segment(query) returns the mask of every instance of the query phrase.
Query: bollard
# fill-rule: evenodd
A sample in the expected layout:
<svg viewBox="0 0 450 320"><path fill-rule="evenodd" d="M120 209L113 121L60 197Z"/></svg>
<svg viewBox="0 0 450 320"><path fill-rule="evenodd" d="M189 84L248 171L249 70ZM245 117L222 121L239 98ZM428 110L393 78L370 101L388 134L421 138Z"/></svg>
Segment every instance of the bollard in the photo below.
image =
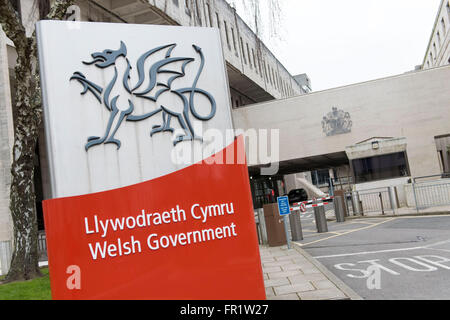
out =
<svg viewBox="0 0 450 320"><path fill-rule="evenodd" d="M334 206L334 210L336 218L336 222L341 223L345 221L345 214L344 210L345 210L344 206L343 197L338 196L336 197L335 197L333 202Z"/></svg>
<svg viewBox="0 0 450 320"><path fill-rule="evenodd" d="M289 216L291 231L292 241L298 241L303 240L302 228L301 223L300 214L300 210L294 210Z"/></svg>
<svg viewBox="0 0 450 320"><path fill-rule="evenodd" d="M362 214L362 207L358 191L353 191L351 194L352 205L353 211L353 215L358 215Z"/></svg>
<svg viewBox="0 0 450 320"><path fill-rule="evenodd" d="M385 215L384 207L382 198L382 194L380 191L379 196L381 206L382 214L383 215Z"/></svg>
<svg viewBox="0 0 450 320"><path fill-rule="evenodd" d="M397 200L396 187L390 186L388 188L390 204L394 215L396 210L397 208L398 210L398 204Z"/></svg>
<svg viewBox="0 0 450 320"><path fill-rule="evenodd" d="M325 210L324 206L320 206L318 207L314 207L314 213L316 224L317 229L319 233L328 232L327 223L326 219Z"/></svg>

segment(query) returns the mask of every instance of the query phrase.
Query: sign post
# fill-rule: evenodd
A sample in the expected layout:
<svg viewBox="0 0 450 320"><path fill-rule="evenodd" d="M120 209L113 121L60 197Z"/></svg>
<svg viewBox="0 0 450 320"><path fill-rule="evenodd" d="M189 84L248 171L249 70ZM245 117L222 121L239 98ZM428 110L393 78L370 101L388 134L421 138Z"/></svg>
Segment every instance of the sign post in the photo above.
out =
<svg viewBox="0 0 450 320"><path fill-rule="evenodd" d="M289 235L288 224L287 219L290 213L290 209L289 200L287 196L282 196L277 198L278 207L280 216L282 216L284 220L284 222L286 237L288 249L291 249L291 244Z"/></svg>
<svg viewBox="0 0 450 320"><path fill-rule="evenodd" d="M266 299L247 167L242 139L234 135L225 62L218 29L129 24L53 21L45 20L37 23L37 36L41 77L49 186L43 205L48 251L52 299L255 300Z"/></svg>

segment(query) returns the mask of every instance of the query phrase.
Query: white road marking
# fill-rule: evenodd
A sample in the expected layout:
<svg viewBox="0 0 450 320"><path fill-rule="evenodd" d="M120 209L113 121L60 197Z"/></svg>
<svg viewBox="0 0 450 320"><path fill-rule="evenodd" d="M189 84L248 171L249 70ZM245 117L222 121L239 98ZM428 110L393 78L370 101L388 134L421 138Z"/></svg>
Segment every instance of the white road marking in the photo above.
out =
<svg viewBox="0 0 450 320"><path fill-rule="evenodd" d="M450 243L450 239L448 240L437 242L436 243L425 246L423 247L428 248L429 248L443 244Z"/></svg>
<svg viewBox="0 0 450 320"><path fill-rule="evenodd" d="M352 253L338 254L334 255L318 256L313 257L316 258L324 258L339 257L348 256L361 255L377 253L395 252L400 251L407 251L421 249L441 250L442 251L450 252L450 250L434 248L431 247L447 243L450 243L450 240L444 240L446 241L442 241L434 243L429 245L416 247L404 248L390 249L374 251L367 251Z"/></svg>
<svg viewBox="0 0 450 320"><path fill-rule="evenodd" d="M450 252L450 250L437 248L427 248L425 249L434 250L446 252Z"/></svg>
<svg viewBox="0 0 450 320"><path fill-rule="evenodd" d="M336 237L344 235L358 231L374 227L384 223L389 222L396 219L397 218L390 218L392 219L387 219L378 223L370 225L360 228L346 232L342 233L338 235L334 235L324 238L314 241L306 243L295 243L298 245L302 247L308 245L322 241L330 239Z"/></svg>
<svg viewBox="0 0 450 320"><path fill-rule="evenodd" d="M410 248L392 249L373 251L368 251L352 253L340 254L332 255L318 256L314 256L314 258L318 259L322 258L341 257L348 256L361 255L377 253L393 252L400 251L407 251L411 250L424 249L424 247L414 247Z"/></svg>

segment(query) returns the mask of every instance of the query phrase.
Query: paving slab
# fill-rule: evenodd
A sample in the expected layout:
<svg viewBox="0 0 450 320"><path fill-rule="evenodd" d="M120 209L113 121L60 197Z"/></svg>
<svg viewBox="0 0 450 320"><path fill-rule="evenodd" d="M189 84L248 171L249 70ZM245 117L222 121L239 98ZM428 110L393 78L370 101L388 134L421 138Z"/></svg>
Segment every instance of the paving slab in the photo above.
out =
<svg viewBox="0 0 450 320"><path fill-rule="evenodd" d="M328 299L332 300L339 299L362 299L357 294L338 279L321 264L298 246L294 244L290 250L286 245L277 247L272 247L260 245L261 260L262 264L267 300L321 300Z"/></svg>

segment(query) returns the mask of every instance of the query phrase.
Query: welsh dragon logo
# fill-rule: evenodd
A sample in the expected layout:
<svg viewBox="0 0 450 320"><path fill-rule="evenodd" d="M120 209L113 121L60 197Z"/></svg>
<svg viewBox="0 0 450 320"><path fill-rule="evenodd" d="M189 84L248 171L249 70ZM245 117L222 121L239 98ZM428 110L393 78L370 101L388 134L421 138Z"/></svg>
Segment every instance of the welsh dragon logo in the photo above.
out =
<svg viewBox="0 0 450 320"><path fill-rule="evenodd" d="M85 147L86 152L91 147L102 144L115 144L118 150L121 146L121 141L114 137L123 121L141 121L162 112L162 124L153 126L149 136L162 132L174 132L170 122L174 118L178 121L184 133L177 136L173 142L175 146L178 142L197 140L202 141L202 137L196 134L190 119L190 115L201 121L208 121L216 115L216 103L214 97L206 91L197 87L198 82L205 65L205 59L201 48L195 45L192 46L194 55L200 57L200 63L195 77L191 86L182 88L174 88L177 79L185 76L186 66L196 60L192 57L174 57L173 52L177 45L171 44L157 47L142 54L136 62L137 78L132 83L131 74L132 67L127 56L127 47L122 40L118 50L105 49L104 51L91 53L93 61L83 63L87 65L93 65L99 69L114 68L114 74L104 88L87 79L85 75L80 72L74 72L69 80L77 80L83 87L83 91L79 94L84 95L89 91L107 110L110 114L105 133L102 137L96 136L89 136ZM195 98L198 94L203 95L210 104L210 113L204 117L198 113L195 106ZM153 103L145 104L149 110L136 114L134 98L144 99ZM174 105L163 105L157 101L164 94L172 94L176 97ZM164 57L149 65L150 58L155 57L157 52L162 53ZM116 64L119 58L125 59L125 67L121 72ZM123 86L126 97L113 93L119 86ZM119 105L119 101L127 101L129 105Z"/></svg>

